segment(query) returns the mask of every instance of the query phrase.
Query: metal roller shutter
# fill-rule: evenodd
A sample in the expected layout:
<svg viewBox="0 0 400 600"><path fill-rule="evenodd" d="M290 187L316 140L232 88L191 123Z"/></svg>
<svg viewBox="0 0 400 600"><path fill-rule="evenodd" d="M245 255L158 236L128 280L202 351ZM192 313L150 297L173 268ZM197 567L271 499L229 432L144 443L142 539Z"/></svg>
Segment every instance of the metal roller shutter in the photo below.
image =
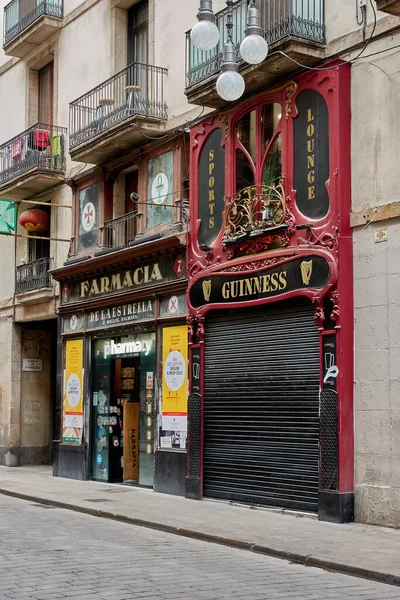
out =
<svg viewBox="0 0 400 600"><path fill-rule="evenodd" d="M250 310L219 311L211 314L206 323L205 350L204 429L204 492L206 496L256 504L271 505L317 512L318 478L319 399L319 334L313 319L314 312L311 303L303 298Z"/></svg>

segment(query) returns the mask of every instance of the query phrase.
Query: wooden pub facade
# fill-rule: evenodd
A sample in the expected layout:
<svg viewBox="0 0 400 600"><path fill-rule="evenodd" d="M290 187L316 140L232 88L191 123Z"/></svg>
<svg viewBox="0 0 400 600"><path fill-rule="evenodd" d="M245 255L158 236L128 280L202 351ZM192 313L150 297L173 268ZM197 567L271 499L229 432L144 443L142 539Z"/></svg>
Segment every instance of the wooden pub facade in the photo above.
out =
<svg viewBox="0 0 400 600"><path fill-rule="evenodd" d="M186 497L199 499L204 496L318 513L319 519L342 522L354 519L353 382L353 307L352 240L350 225L350 66L337 62L325 70L309 72L241 103L228 111L213 114L191 130L191 184L188 259L189 384L188 469L185 485Z"/></svg>

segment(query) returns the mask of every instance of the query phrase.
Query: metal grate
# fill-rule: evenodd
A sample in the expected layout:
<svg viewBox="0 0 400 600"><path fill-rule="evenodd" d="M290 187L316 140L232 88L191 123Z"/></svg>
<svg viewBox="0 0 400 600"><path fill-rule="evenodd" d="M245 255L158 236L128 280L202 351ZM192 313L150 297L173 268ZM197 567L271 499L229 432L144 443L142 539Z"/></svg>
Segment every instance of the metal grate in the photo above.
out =
<svg viewBox="0 0 400 600"><path fill-rule="evenodd" d="M298 299L246 310L216 311L208 317L205 330L204 423L204 495L255 504L262 504L316 512L318 503L319 419L319 392L320 354L318 330L313 319L314 311L310 301Z"/></svg>
<svg viewBox="0 0 400 600"><path fill-rule="evenodd" d="M337 490L338 484L338 427L337 392L333 390L322 390L320 397L320 489L325 490Z"/></svg>
<svg viewBox="0 0 400 600"><path fill-rule="evenodd" d="M194 393L189 395L188 402L188 476L193 477L200 477L200 461L201 439L201 424L202 402L201 395Z"/></svg>

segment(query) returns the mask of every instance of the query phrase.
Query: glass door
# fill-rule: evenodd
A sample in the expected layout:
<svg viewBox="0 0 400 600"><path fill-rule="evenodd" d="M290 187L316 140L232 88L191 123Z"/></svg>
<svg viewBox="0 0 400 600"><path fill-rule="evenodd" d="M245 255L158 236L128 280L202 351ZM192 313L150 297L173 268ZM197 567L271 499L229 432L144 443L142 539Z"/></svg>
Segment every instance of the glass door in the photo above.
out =
<svg viewBox="0 0 400 600"><path fill-rule="evenodd" d="M154 436L156 345L156 332L139 334L93 341L92 441L92 478L103 481L132 483L152 487L154 483Z"/></svg>
<svg viewBox="0 0 400 600"><path fill-rule="evenodd" d="M91 453L92 463L92 478L98 480L109 481L110 474L109 465L109 432L108 425L110 401L112 369L111 358L105 350L107 344L109 344L109 340L96 340L93 344L93 365L92 418L92 449Z"/></svg>
<svg viewBox="0 0 400 600"><path fill-rule="evenodd" d="M139 485L149 487L153 487L154 483L154 440L155 418L155 395L156 353L156 332L150 332L121 338L121 343L135 342L140 350L137 357L137 369L135 382L137 382L137 398L139 402L139 434L138 439L139 443L138 454L139 469L138 478Z"/></svg>

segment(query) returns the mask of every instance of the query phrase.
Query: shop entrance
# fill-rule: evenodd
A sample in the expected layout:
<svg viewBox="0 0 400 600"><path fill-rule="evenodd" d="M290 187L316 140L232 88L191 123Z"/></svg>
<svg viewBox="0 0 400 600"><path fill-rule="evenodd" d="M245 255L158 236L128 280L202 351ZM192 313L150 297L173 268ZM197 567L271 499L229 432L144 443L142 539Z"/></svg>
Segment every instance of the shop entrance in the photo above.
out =
<svg viewBox="0 0 400 600"><path fill-rule="evenodd" d="M153 446L154 432L153 411L155 359L155 332L132 336L118 336L108 339L95 340L92 345L93 354L92 405L92 447L91 451L92 465L92 478L98 480L148 486L154 486L154 450Z"/></svg>
<svg viewBox="0 0 400 600"><path fill-rule="evenodd" d="M204 495L254 504L263 504L316 512L318 503L319 447L319 377L320 371L319 334L313 318L315 309L307 299L297 299L255 308L251 310L216 311L207 320L205 343L204 425Z"/></svg>

